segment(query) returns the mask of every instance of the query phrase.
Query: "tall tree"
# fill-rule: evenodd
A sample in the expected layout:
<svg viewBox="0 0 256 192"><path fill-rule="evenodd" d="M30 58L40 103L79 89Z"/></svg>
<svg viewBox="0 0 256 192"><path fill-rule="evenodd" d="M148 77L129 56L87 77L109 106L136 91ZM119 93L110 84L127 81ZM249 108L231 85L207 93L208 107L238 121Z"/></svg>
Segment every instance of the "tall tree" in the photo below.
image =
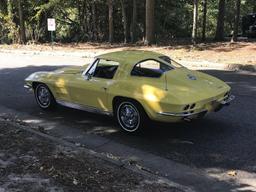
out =
<svg viewBox="0 0 256 192"><path fill-rule="evenodd" d="M13 0L7 0L7 13L6 26L8 30L7 37L8 40L13 43L17 43L18 41L18 36L19 36L18 32L17 27L14 21L13 2Z"/></svg>
<svg viewBox="0 0 256 192"><path fill-rule="evenodd" d="M236 15L235 19L234 28L232 39L232 41L237 41L238 31L240 18L240 14L241 10L240 11L241 7L240 9L241 5L241 0L236 0Z"/></svg>
<svg viewBox="0 0 256 192"><path fill-rule="evenodd" d="M206 37L206 26L207 12L207 0L203 0L203 19L202 34L202 41L205 41Z"/></svg>
<svg viewBox="0 0 256 192"><path fill-rule="evenodd" d="M155 43L155 38L154 25L155 19L154 15L155 16L154 12L155 6L155 0L146 0L146 33L145 42L143 42L147 45L152 45L150 44Z"/></svg>
<svg viewBox="0 0 256 192"><path fill-rule="evenodd" d="M217 21L217 25L216 29L215 40L224 40L224 25L225 9L225 0L219 0L218 16Z"/></svg>
<svg viewBox="0 0 256 192"><path fill-rule="evenodd" d="M126 8L126 4L125 0L120 0L121 4L122 14L123 30L124 30L124 43L127 43L128 38L128 34L127 19Z"/></svg>
<svg viewBox="0 0 256 192"><path fill-rule="evenodd" d="M97 36L98 38L97 31L96 26L97 28L96 19L96 10L95 1L93 1L92 4L92 24L93 36L93 40L96 40L97 42Z"/></svg>
<svg viewBox="0 0 256 192"><path fill-rule="evenodd" d="M109 42L112 43L113 41L114 30L113 21L113 2L112 0L108 0L108 10L109 26Z"/></svg>
<svg viewBox="0 0 256 192"><path fill-rule="evenodd" d="M133 0L132 16L131 27L131 33L130 31L131 37L131 42L135 42L137 37L136 36L137 34L136 33L137 17L137 0Z"/></svg>
<svg viewBox="0 0 256 192"><path fill-rule="evenodd" d="M17 0L18 8L19 15L19 19L20 29L19 28L20 32L20 43L25 44L26 42L25 26L23 15L23 10L21 4L21 0Z"/></svg>
<svg viewBox="0 0 256 192"><path fill-rule="evenodd" d="M192 42L195 44L197 40L197 32L198 28L197 30L198 22L198 0L194 0L194 5L193 18L193 22L192 37Z"/></svg>
<svg viewBox="0 0 256 192"><path fill-rule="evenodd" d="M7 2L5 1L0 1L0 13L7 14L7 8L6 10L7 6Z"/></svg>

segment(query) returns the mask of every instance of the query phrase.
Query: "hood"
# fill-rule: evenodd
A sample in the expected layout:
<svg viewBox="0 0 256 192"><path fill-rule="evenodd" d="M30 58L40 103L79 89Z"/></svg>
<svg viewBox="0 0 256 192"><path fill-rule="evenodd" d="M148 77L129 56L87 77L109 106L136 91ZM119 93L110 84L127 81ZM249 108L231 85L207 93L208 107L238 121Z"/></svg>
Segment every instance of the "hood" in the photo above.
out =
<svg viewBox="0 0 256 192"><path fill-rule="evenodd" d="M81 73L86 69L88 65L83 65L85 66L78 66L66 67L53 71L56 73L70 74L74 74Z"/></svg>
<svg viewBox="0 0 256 192"><path fill-rule="evenodd" d="M166 73L167 87L169 92L175 93L175 95L179 98L185 98L183 97L192 98L205 99L216 96L225 92L225 91L229 91L230 87L224 82L210 75L201 72L195 71L190 70L185 68L177 68L174 70L172 70Z"/></svg>

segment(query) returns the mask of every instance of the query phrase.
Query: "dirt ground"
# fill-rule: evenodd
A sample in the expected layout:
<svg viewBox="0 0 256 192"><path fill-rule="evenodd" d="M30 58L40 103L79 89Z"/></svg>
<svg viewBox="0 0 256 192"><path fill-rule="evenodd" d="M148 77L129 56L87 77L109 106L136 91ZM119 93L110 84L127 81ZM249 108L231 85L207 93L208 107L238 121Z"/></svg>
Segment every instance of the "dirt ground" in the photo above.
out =
<svg viewBox="0 0 256 192"><path fill-rule="evenodd" d="M78 150L51 142L46 139L23 130L19 128L19 124L9 117L0 117L0 192L45 192L43 191L52 192L73 191L77 192L82 191L150 191L154 192L161 191L181 191L162 183L145 177L123 168L82 152Z"/></svg>
<svg viewBox="0 0 256 192"><path fill-rule="evenodd" d="M122 50L127 49L138 49L156 51L168 55L177 60L200 61L206 61L220 63L233 64L256 65L256 42L241 42L233 43L227 42L213 43L199 44L195 46L189 45L152 46L148 47L141 45L118 44L96 43L60 44L55 44L53 48L54 51L75 52L82 52L99 53ZM39 45L0 45L0 50L6 50L39 51L52 51L52 47L48 44L43 44Z"/></svg>

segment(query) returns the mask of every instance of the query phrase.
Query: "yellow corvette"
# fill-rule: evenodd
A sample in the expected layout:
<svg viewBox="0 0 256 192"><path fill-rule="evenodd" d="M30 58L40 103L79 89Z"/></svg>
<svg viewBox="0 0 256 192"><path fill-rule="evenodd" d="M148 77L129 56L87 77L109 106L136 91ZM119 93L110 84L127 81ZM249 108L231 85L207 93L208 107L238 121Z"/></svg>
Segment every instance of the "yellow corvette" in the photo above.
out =
<svg viewBox="0 0 256 192"><path fill-rule="evenodd" d="M37 103L41 108L46 109L52 108L57 103L65 106L92 112L98 112L115 116L121 128L128 132L136 132L142 129L149 119L164 122L175 122L203 117L206 113L219 110L222 106L227 105L234 99L234 95L230 95L230 87L222 81L216 78L201 72L189 70L168 57L158 53L146 51L137 51L122 51L104 54L96 57L91 64L79 67L68 67L49 72L35 72L25 79L25 87L29 89L33 89Z"/></svg>

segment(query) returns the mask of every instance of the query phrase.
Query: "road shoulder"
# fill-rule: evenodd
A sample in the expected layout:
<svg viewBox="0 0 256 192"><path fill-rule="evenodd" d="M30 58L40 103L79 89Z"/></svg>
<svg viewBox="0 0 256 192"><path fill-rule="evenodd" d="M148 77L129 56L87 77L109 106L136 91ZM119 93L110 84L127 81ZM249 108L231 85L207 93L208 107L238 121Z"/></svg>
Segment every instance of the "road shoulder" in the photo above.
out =
<svg viewBox="0 0 256 192"><path fill-rule="evenodd" d="M51 65L57 62L55 57L59 58L58 61L61 57L64 58L69 58L69 65L79 65L82 59L84 60L84 64L90 62L95 56L109 52L130 49L126 47L115 49L89 49L85 51L81 50L72 49L70 50L66 49L46 50L15 49L11 49L0 47L0 54L14 55L17 57L23 56L40 57L48 57L53 59L46 64ZM188 57L183 58L183 57L179 55L174 57L175 61L176 60L186 67L195 70L225 70L236 71L240 70L241 71L256 72L256 64L246 63L240 64L238 60L237 63L229 63L222 61L212 61L208 59L202 58L196 59L192 59ZM149 50L159 52L165 54L170 55L168 54L172 54L168 52L167 53L165 48L160 48ZM143 50L143 47L138 49ZM146 48L147 51L150 48Z"/></svg>
<svg viewBox="0 0 256 192"><path fill-rule="evenodd" d="M91 134L85 134L74 128L63 125L59 123L54 122L54 132L52 128L53 122L36 117L0 106L0 116L11 120L19 124L21 128L27 131L55 142L76 148L81 149L94 156L105 160L124 168L139 174L154 178L156 180L183 191L231 191L235 186L227 181L218 179L210 176L208 173L195 168L190 167L153 154L118 143L107 139L103 137ZM47 131L50 127L51 131Z"/></svg>
<svg viewBox="0 0 256 192"><path fill-rule="evenodd" d="M28 125L22 125L17 122L6 117L0 117L0 143L1 147L0 156L0 192L20 190L25 191L101 191L173 191L177 192L182 190L165 182L158 179L146 176L125 168L121 165L108 160L97 155L91 151L81 148L66 142L62 142L51 137L31 130Z"/></svg>

